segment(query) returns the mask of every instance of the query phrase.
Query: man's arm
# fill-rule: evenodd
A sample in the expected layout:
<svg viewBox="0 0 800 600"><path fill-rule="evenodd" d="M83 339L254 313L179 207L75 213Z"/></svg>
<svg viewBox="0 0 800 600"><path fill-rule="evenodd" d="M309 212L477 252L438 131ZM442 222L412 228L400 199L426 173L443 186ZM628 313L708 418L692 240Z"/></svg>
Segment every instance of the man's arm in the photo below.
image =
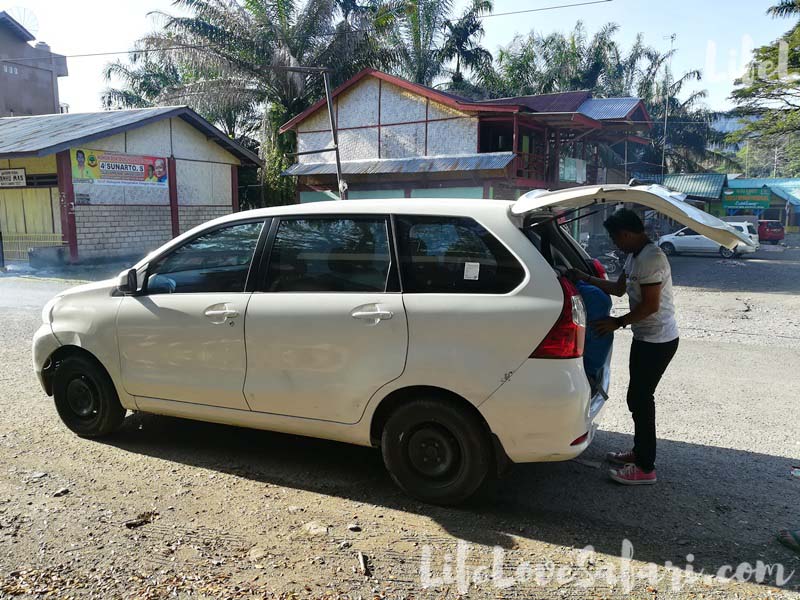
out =
<svg viewBox="0 0 800 600"><path fill-rule="evenodd" d="M661 283L641 284L642 301L631 311L627 314L619 317L611 317L593 322L591 325L598 334L603 335L614 331L645 319L658 311L660 307Z"/></svg>
<svg viewBox="0 0 800 600"><path fill-rule="evenodd" d="M577 269L572 269L567 272L567 276L574 281L581 280L601 289L608 294L622 297L626 292L626 275L624 270L616 281L607 280L591 276Z"/></svg>

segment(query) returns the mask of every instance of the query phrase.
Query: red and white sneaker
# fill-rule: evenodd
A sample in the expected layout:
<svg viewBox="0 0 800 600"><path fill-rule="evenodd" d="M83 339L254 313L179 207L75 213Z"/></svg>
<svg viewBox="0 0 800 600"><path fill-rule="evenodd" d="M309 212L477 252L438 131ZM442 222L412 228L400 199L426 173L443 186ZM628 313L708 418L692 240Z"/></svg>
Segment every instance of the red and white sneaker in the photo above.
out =
<svg viewBox="0 0 800 600"><path fill-rule="evenodd" d="M633 450L625 452L609 452L606 456L607 461L613 464L622 466L635 463L635 455Z"/></svg>
<svg viewBox="0 0 800 600"><path fill-rule="evenodd" d="M628 464L619 469L610 469L609 474L611 479L623 485L651 485L657 482L656 472L655 469L647 473L634 464Z"/></svg>

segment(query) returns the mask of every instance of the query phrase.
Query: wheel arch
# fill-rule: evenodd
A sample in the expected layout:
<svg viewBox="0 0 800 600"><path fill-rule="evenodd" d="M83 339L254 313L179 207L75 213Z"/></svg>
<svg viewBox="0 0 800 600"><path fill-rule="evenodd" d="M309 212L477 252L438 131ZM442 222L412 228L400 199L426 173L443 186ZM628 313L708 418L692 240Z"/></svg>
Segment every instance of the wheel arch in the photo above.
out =
<svg viewBox="0 0 800 600"><path fill-rule="evenodd" d="M105 372L113 384L113 379L104 364L91 352L79 346L68 344L58 347L48 358L42 371L42 376L46 392L48 396L53 396L53 378L56 370L61 362L73 356L82 356L92 361Z"/></svg>

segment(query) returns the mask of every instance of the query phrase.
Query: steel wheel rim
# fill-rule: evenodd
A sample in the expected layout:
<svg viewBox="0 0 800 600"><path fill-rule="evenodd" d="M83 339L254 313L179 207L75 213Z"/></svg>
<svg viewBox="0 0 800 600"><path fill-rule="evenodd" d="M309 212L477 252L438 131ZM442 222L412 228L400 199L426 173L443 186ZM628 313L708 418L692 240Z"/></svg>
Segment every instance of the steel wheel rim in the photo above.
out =
<svg viewBox="0 0 800 600"><path fill-rule="evenodd" d="M81 419L88 420L94 417L98 413L99 400L99 396L97 388L93 381L83 375L79 375L68 382L66 389L66 395L67 403L73 413Z"/></svg>
<svg viewBox="0 0 800 600"><path fill-rule="evenodd" d="M434 423L425 423L409 435L406 451L409 462L414 471L427 479L438 480L447 479L459 470L462 460L460 445L456 439L446 428Z"/></svg>

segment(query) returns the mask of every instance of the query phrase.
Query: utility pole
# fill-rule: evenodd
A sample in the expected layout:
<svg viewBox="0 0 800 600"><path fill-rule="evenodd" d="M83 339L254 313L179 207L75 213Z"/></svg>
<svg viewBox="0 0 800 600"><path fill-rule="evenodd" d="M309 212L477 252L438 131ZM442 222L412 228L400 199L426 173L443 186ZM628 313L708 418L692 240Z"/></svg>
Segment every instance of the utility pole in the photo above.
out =
<svg viewBox="0 0 800 600"><path fill-rule="evenodd" d="M339 198L343 200L347 199L347 192L348 186L342 175L340 155L340 151L338 143L338 124L335 119L332 95L331 93L329 75L332 70L324 67L314 67L292 66L288 67L280 66L265 67L267 68L280 71L293 72L304 74L322 74L323 80L332 138L333 147L316 150L310 150L291 153L287 156L298 156L334 152Z"/></svg>
<svg viewBox="0 0 800 600"><path fill-rule="evenodd" d="M665 105L664 128L661 169L662 181L665 174L665 158L667 142L668 117L669 111L670 87L669 78L670 80L673 53L674 43L677 36L674 33L669 36L670 42L670 50L669 63L667 69L665 80Z"/></svg>
<svg viewBox="0 0 800 600"><path fill-rule="evenodd" d="M773 178L777 177L778 154L778 148L779 147L775 146L774 151L774 163L773 174Z"/></svg>
<svg viewBox="0 0 800 600"><path fill-rule="evenodd" d="M748 139L746 143L746 155L745 174L745 178L749 177L749 158L750 140Z"/></svg>

